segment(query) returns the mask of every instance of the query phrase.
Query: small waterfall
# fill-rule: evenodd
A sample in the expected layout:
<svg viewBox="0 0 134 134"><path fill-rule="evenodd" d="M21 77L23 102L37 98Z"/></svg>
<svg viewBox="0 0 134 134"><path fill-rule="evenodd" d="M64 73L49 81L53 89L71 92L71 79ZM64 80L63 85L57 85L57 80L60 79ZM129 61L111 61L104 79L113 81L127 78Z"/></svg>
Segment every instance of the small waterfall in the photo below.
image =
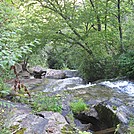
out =
<svg viewBox="0 0 134 134"><path fill-rule="evenodd" d="M119 80L119 81L112 82L108 81L105 81L98 84L103 85L109 87L118 91L119 92L126 93L131 96L134 96L134 82L128 81Z"/></svg>

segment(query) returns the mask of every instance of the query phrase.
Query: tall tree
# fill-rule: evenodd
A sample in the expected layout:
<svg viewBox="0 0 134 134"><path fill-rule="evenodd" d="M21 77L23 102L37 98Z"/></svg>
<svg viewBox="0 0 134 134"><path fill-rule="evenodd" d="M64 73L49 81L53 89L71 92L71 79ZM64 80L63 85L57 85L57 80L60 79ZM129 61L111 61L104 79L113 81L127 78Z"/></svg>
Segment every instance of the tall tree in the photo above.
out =
<svg viewBox="0 0 134 134"><path fill-rule="evenodd" d="M99 70L106 64L105 59L109 59L118 54L125 51L126 44L124 44L124 24L123 20L127 13L126 9L131 3L125 4L128 0L124 1L116 0L83 0L79 3L75 0L36 0L32 1L30 0L26 5L24 9L28 7L30 14L27 12L25 13L26 17L24 31L25 31L22 37L22 39L32 40L36 38L40 43L38 46L41 47L45 46L45 49L49 48L53 48L53 52L60 53L55 55L64 57L65 47L72 56L68 55L71 60L76 61L76 66L82 66L84 59L88 58L90 63L95 60ZM76 54L79 58L75 59ZM72 55L75 53L75 56Z"/></svg>

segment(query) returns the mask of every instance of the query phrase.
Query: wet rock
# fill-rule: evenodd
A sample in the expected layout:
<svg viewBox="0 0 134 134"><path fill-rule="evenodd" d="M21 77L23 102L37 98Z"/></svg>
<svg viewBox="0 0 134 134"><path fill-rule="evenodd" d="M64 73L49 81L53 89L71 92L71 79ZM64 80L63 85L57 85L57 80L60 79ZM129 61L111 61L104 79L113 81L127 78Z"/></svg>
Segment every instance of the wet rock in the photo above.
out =
<svg viewBox="0 0 134 134"><path fill-rule="evenodd" d="M80 77L75 77L71 78L59 79L48 79L49 83L48 81L48 84L44 85L44 91L51 91L49 92L54 91L66 90L72 87L80 85L84 82L83 81Z"/></svg>
<svg viewBox="0 0 134 134"><path fill-rule="evenodd" d="M53 78L51 79L47 78L43 79L36 79L37 80L41 80L44 82L39 83L39 88L44 91L47 92L57 93L65 99L61 101L65 104L63 104L63 110L62 114L66 117L68 123L72 124L74 120L76 126L83 131L83 130L90 131L100 131L108 129L108 130L112 129L113 132L115 128L120 122L121 126L119 132L121 134L122 134L127 132L127 128L129 121L130 116L133 115L134 111L134 98L125 92L120 92L114 88L113 89L109 87L98 84L89 84L85 85L83 84L83 80L79 77L66 78L62 77L59 75L54 76L54 74L50 72L50 78ZM30 130L26 128L26 130L24 130L30 132L28 133L34 132L32 131L39 133L58 133L57 127L59 130L59 126L56 126L55 123L53 124L56 121L50 119L51 115L47 113L41 113L34 115L30 113L21 112L15 117L18 119L23 118L21 122L33 122L26 125L32 125ZM78 98L82 98L90 108L91 108L89 112L80 113L79 115L75 115L76 120L73 117L71 121L69 117L67 116L71 113L72 114L69 106L69 102L74 99ZM34 79L29 81L29 82L32 81L33 86L35 86L35 79ZM67 127L65 134L69 131ZM24 81L27 83L29 78ZM37 129L40 125L41 127L39 130ZM35 87L35 91L39 90ZM63 95L63 90L66 90ZM50 112L53 117L53 111L52 113ZM35 118L35 122L33 119L30 118ZM20 121L18 121L16 124L19 122L20 124ZM24 129L25 129L22 124L21 124ZM49 73L48 76L49 78ZM72 75L68 76L69 77ZM37 119L37 124L36 122ZM32 123L34 122L35 124Z"/></svg>
<svg viewBox="0 0 134 134"><path fill-rule="evenodd" d="M90 117L94 117L98 120L103 124L100 129L103 130L108 129L108 132L110 128L112 130L117 127L118 124L120 124L120 126L119 133L121 134L127 132L127 127L129 123L130 118L133 114L134 112L134 108L132 104L133 102L133 97L129 96L127 95L129 94L119 92L114 89L98 85L92 86L83 85L83 86L73 88L69 90L70 94L74 96L75 97L83 98L89 106L90 106L94 107L98 115L97 114L97 118L93 115L95 114L87 115L86 112L84 116L86 116L88 117L84 119L86 119ZM80 120L83 119L83 114L81 119L81 116L75 117L81 121L83 125L83 123L87 123L86 124L90 123L93 125L92 123L84 120L85 121Z"/></svg>
<svg viewBox="0 0 134 134"><path fill-rule="evenodd" d="M84 130L89 131L87 130L94 131L98 131L102 129L102 125L99 119L96 118L92 116L90 116L83 112L82 112L78 114L76 114L73 116L81 122L81 125L80 123L76 125L78 126L77 127L81 129L82 130ZM78 121L76 122L78 123Z"/></svg>

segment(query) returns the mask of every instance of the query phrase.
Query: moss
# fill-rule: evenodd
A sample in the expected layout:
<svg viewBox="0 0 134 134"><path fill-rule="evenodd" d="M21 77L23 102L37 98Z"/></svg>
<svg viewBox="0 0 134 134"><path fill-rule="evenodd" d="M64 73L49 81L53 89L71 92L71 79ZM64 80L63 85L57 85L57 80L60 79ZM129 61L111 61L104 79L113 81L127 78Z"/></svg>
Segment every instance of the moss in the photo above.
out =
<svg viewBox="0 0 134 134"><path fill-rule="evenodd" d="M12 131L16 131L15 130L19 129L19 125L13 125L15 126L10 126L10 128L8 128Z"/></svg>
<svg viewBox="0 0 134 134"><path fill-rule="evenodd" d="M117 106L112 106L113 111L114 110L117 110Z"/></svg>
<svg viewBox="0 0 134 134"><path fill-rule="evenodd" d="M16 134L24 134L24 133L26 129L27 128L20 128L20 126L19 125L15 125L13 126L12 126L9 128L11 132L15 133Z"/></svg>
<svg viewBox="0 0 134 134"><path fill-rule="evenodd" d="M27 128L20 128L19 130L14 133L17 134L24 134L24 133L26 129Z"/></svg>
<svg viewBox="0 0 134 134"><path fill-rule="evenodd" d="M78 132L75 128L70 125L66 125L62 128L61 133L64 134L77 134Z"/></svg>

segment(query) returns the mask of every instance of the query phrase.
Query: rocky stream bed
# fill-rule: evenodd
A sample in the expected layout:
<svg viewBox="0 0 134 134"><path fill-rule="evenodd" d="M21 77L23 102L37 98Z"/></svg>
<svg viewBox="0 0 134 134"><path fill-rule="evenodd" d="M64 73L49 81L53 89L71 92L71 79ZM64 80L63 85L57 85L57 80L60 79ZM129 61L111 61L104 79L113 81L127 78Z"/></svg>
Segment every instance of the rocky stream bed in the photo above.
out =
<svg viewBox="0 0 134 134"><path fill-rule="evenodd" d="M118 128L117 133L122 134L132 134L129 131L129 124L130 120L134 117L134 83L129 81L125 80L126 84L120 84L124 82L124 81L113 82L109 81L85 84L83 80L79 76L77 70L67 70L63 71L59 70L48 70L46 75L47 76L41 79L31 78L21 78L21 81L26 84L28 88L31 95L36 93L40 91L40 92L45 93L49 96L55 96L59 97L62 105L62 109L61 113L49 111L45 111L37 112L36 113L32 112L32 107L24 103L20 103L1 99L0 102L2 109L4 109L3 113L4 121L4 127L12 129L14 134L81 134L85 132L93 134L115 134L116 128ZM73 113L70 108L70 102L78 100L82 98L87 105L88 109L77 114ZM7 84L11 86L13 81L9 81ZM34 98L31 99L34 101Z"/></svg>

